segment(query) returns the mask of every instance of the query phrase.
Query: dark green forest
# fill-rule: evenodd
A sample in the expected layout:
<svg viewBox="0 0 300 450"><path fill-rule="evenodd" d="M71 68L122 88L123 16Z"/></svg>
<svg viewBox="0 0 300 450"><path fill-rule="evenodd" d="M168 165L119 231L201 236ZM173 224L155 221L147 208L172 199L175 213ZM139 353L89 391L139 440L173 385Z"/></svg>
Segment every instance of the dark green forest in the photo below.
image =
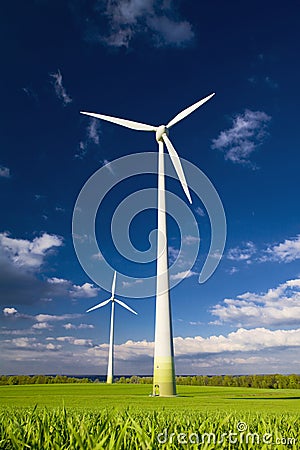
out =
<svg viewBox="0 0 300 450"><path fill-rule="evenodd" d="M238 376L228 375L206 376L176 376L176 383L179 385L206 386L246 387L253 388L288 389L300 389L300 375L294 374L284 375L280 374L266 375L244 375ZM54 376L46 375L2 375L0 378L0 385L14 385L37 384L73 383L100 383L99 379L93 379L86 377L82 378L78 377L71 377L64 375L58 375ZM152 384L153 380L151 377L130 376L132 377L116 377L114 381L118 383L135 384Z"/></svg>

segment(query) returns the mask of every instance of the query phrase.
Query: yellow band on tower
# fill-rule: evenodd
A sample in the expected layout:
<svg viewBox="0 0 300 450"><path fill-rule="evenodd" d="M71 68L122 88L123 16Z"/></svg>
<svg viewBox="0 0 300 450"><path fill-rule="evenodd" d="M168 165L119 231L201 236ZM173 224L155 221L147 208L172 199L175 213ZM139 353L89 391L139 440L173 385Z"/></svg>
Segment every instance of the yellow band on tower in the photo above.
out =
<svg viewBox="0 0 300 450"><path fill-rule="evenodd" d="M175 396L176 394L175 370L174 363L174 358L170 356L171 357L156 357L154 363L154 370L153 391L153 395L166 396Z"/></svg>

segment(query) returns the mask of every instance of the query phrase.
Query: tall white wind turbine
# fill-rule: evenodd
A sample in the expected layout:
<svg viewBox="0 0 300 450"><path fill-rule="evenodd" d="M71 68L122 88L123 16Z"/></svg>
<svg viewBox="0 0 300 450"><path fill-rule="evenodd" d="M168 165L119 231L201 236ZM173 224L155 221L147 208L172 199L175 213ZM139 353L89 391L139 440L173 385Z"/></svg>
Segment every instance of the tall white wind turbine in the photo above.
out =
<svg viewBox="0 0 300 450"><path fill-rule="evenodd" d="M120 300L115 298L116 274L115 270L112 284L111 293L111 297L103 302L102 302L87 310L86 313L102 307L111 302L111 313L110 330L109 353L108 363L107 376L107 384L113 384L114 365L113 361L114 357L114 311L115 301L117 303L131 312L137 315L137 313L126 304Z"/></svg>
<svg viewBox="0 0 300 450"><path fill-rule="evenodd" d="M81 113L89 116L107 121L129 128L140 131L149 131L156 132L156 139L159 149L158 174L158 226L157 251L156 305L155 334L154 366L153 385L153 394L163 396L172 396L176 395L176 389L173 340L171 314L171 309L169 293L168 252L166 222L165 181L164 158L164 143L166 146L170 157L183 189L190 203L192 203L191 197L179 157L168 136L170 128L190 114L213 97L216 93L213 93L190 106L179 113L166 125L154 126L128 120L95 113L81 112Z"/></svg>

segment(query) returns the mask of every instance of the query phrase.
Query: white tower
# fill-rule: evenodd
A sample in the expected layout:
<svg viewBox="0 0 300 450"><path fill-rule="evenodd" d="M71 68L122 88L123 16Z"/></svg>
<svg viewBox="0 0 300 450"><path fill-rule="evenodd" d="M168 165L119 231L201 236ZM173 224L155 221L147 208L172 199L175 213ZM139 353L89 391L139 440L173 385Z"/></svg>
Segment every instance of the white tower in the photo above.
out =
<svg viewBox="0 0 300 450"><path fill-rule="evenodd" d="M156 138L159 148L158 181L158 230L157 253L156 308L155 331L154 367L153 384L153 395L166 396L172 396L176 395L176 389L172 324L171 309L169 291L168 252L166 220L165 183L164 154L164 143L166 146L170 157L184 191L190 203L192 202L188 187L179 157L168 136L171 127L186 117L214 96L216 94L213 93L208 96L195 103L178 114L166 125L154 126L128 120L95 113L81 112L83 114L114 123L135 130L156 132Z"/></svg>

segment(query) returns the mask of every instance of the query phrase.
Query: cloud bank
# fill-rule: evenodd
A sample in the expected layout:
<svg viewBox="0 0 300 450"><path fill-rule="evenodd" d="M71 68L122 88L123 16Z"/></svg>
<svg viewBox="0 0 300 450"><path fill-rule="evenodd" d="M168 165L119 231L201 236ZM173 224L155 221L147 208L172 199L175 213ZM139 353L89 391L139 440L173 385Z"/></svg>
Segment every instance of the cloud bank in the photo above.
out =
<svg viewBox="0 0 300 450"><path fill-rule="evenodd" d="M99 290L90 283L84 283L82 286L73 284L71 281L55 277L47 278L41 274L47 264L47 260L57 249L63 245L63 239L59 236L44 232L41 236L33 238L32 240L15 238L11 237L7 232L0 233L0 304L7 306L7 312L16 305L27 304L32 304L40 300L51 299L55 297L61 297L69 299L88 298L97 297Z"/></svg>
<svg viewBox="0 0 300 450"><path fill-rule="evenodd" d="M201 337L174 337L176 370L177 374L183 374L266 373L279 372L284 373L297 372L299 368L299 361L295 356L295 351L300 349L300 329L282 330L271 330L264 327L249 329L241 328L226 335L213 335L205 338ZM14 337L3 341L3 356L6 361L7 373L14 373L13 368L18 358L18 367L24 367L24 373L33 373L36 364L39 373L59 372L59 368L63 362L65 368L72 374L84 374L91 373L105 374L107 365L108 347L107 343L96 345L91 339L68 335L54 337L48 337L42 340L37 337ZM146 340L138 341L129 340L123 343L115 345L115 365L117 374L151 374L153 369L153 361L154 343Z"/></svg>
<svg viewBox="0 0 300 450"><path fill-rule="evenodd" d="M259 293L259 294L247 292L237 296L235 299L225 298L222 303L216 305L211 309L211 313L219 318L219 323L231 323L238 327L243 326L290 326L299 324L300 310L300 278L289 280L275 288L269 290L265 293Z"/></svg>

